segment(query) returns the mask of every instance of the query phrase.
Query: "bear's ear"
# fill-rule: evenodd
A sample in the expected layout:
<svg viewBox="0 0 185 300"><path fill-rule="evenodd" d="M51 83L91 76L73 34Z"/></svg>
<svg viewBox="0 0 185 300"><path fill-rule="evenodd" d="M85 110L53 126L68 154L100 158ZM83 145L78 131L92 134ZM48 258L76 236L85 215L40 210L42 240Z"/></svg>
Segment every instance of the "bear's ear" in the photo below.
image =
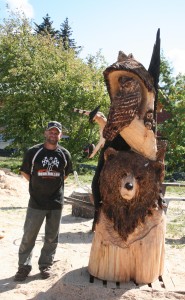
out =
<svg viewBox="0 0 185 300"><path fill-rule="evenodd" d="M113 148L109 147L109 149L108 147L104 153L104 157L105 161L108 160L112 159L112 158L119 152L117 151Z"/></svg>

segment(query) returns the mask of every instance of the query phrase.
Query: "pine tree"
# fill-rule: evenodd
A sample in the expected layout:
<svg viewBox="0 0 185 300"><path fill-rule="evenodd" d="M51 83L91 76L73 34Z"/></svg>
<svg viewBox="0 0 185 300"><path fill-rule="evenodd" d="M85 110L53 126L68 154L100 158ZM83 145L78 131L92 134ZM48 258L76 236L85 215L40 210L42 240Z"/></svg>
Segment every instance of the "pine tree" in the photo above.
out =
<svg viewBox="0 0 185 300"><path fill-rule="evenodd" d="M53 23L53 21L50 21L50 18L48 14L47 13L45 17L43 17L43 19L44 21L39 25L35 23L34 23L36 27L35 29L34 29L37 34L47 35L49 34L53 37L58 37L58 30L55 30L52 25Z"/></svg>
<svg viewBox="0 0 185 300"><path fill-rule="evenodd" d="M60 25L60 29L59 36L62 38L63 44L64 49L67 50L70 48L75 50L76 54L80 54L79 53L81 50L81 46L76 46L76 44L75 40L71 38L73 32L72 31L70 26L69 25L68 18L66 18L64 22Z"/></svg>

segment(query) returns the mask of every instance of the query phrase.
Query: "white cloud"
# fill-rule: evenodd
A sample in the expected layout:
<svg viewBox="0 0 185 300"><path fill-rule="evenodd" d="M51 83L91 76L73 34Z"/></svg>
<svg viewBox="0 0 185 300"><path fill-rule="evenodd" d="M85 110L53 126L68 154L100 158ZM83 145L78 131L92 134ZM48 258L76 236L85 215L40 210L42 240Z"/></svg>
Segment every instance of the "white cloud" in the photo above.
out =
<svg viewBox="0 0 185 300"><path fill-rule="evenodd" d="M185 50L181 49L173 48L175 49L171 49L168 53L169 54L167 54L169 58L172 63L172 67L173 65L175 75L177 75L179 73L185 74Z"/></svg>
<svg viewBox="0 0 185 300"><path fill-rule="evenodd" d="M32 18L33 18L34 14L34 10L32 5L29 2L29 0L7 0L8 5L10 9L10 10L15 11L16 9L22 12L27 16L25 17Z"/></svg>

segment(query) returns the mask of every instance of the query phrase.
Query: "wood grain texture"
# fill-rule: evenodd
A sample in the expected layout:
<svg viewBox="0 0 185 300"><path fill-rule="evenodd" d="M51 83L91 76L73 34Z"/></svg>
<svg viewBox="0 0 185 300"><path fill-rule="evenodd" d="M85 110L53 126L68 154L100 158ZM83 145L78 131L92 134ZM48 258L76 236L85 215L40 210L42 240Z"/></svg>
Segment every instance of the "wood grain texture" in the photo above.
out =
<svg viewBox="0 0 185 300"><path fill-rule="evenodd" d="M126 282L133 280L137 283L150 283L156 280L159 276L163 274L164 266L165 245L164 241L165 237L165 217L164 213L160 211L157 211L153 216L149 217L145 220L145 224L136 229L129 237L128 241L124 242L120 240L113 228L110 228L110 221L106 219L105 215L101 212L100 221L97 225L92 244L88 268L90 274L100 279L113 281ZM109 229L107 232L107 224ZM147 231L143 229L147 227Z"/></svg>

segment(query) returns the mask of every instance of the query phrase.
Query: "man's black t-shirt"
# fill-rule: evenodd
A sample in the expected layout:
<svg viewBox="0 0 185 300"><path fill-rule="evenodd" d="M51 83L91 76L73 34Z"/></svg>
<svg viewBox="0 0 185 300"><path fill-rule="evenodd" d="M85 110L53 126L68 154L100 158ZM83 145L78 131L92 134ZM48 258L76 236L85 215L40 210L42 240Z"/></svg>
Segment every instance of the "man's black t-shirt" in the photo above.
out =
<svg viewBox="0 0 185 300"><path fill-rule="evenodd" d="M44 144L40 144L34 146L27 151L24 157L22 165L20 170L30 175L29 189L30 197L29 203L29 207L39 209L61 209L63 204L64 188L64 176L68 176L68 174L72 172L71 154L66 149L58 145L55 150L49 150L44 147Z"/></svg>

